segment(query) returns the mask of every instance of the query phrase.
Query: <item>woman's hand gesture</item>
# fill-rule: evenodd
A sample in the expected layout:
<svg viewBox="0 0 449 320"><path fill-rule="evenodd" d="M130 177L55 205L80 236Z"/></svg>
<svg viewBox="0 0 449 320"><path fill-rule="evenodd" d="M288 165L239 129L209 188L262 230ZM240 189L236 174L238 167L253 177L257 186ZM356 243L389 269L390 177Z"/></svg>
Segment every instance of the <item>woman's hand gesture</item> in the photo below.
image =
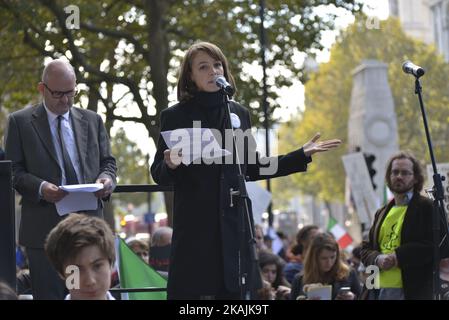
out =
<svg viewBox="0 0 449 320"><path fill-rule="evenodd" d="M317 142L321 135L320 133L316 133L314 137L309 141L307 143L303 145L303 149L306 156L310 156L318 152L324 152L333 149L337 147L341 144L341 140L337 139L325 140L326 141Z"/></svg>

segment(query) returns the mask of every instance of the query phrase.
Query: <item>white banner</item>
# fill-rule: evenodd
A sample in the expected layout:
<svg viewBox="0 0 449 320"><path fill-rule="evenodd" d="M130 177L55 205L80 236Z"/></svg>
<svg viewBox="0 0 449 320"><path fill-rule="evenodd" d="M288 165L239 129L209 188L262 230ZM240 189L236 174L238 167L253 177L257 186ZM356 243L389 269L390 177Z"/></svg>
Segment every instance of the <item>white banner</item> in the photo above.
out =
<svg viewBox="0 0 449 320"><path fill-rule="evenodd" d="M376 210L380 207L374 190L365 160L361 151L343 156L342 159L345 171L351 187L351 192L356 208L356 209L360 222L365 224L367 227L371 226Z"/></svg>
<svg viewBox="0 0 449 320"><path fill-rule="evenodd" d="M251 200L254 223L262 225L262 215L267 209L271 201L272 194L265 189L260 186L257 182L246 182L246 186L248 195Z"/></svg>

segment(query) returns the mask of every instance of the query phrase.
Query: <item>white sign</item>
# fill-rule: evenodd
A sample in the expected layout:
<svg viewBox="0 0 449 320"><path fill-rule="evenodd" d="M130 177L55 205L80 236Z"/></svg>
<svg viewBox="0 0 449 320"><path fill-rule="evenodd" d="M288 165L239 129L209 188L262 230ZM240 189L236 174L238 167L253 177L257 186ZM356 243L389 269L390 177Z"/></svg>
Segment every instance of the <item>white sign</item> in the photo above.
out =
<svg viewBox="0 0 449 320"><path fill-rule="evenodd" d="M372 186L371 180L365 160L362 153L358 152L343 156L342 159L345 171L350 183L353 199L355 203L356 209L360 222L365 224L368 228L373 220L375 212L380 207L374 190Z"/></svg>
<svg viewBox="0 0 449 320"><path fill-rule="evenodd" d="M87 210L96 210L98 207L98 200L93 193L104 188L103 184L99 183L89 184L70 185L60 186L60 188L69 193L59 201L55 203L58 214L62 216L73 212Z"/></svg>
<svg viewBox="0 0 449 320"><path fill-rule="evenodd" d="M437 170L440 175L444 177L445 177L445 179L442 183L444 191L444 204L446 212L447 214L449 211L449 163L439 163L441 164L437 164ZM434 186L433 177L434 172L431 164L427 165L427 170L428 184L426 189L430 189Z"/></svg>
<svg viewBox="0 0 449 320"><path fill-rule="evenodd" d="M246 182L246 186L248 195L251 200L254 223L257 224L262 224L262 214L265 212L271 201L272 196L270 192L263 188L256 182Z"/></svg>

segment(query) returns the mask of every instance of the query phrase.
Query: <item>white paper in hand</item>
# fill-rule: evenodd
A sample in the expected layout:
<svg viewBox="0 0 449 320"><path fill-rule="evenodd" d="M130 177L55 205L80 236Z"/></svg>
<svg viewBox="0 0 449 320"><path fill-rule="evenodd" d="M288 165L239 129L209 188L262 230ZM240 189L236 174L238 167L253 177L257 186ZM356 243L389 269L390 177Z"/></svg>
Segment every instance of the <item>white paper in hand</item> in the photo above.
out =
<svg viewBox="0 0 449 320"><path fill-rule="evenodd" d="M174 149L181 150L182 156L182 162L184 165L188 165L198 159L209 160L232 154L229 151L221 148L212 131L207 128L198 128L185 128L161 132L163 139L169 149Z"/></svg>
<svg viewBox="0 0 449 320"><path fill-rule="evenodd" d="M97 184L88 184L70 185L60 186L60 188L68 193L63 199L56 203L55 203L58 214L62 216L73 212L87 210L96 210L98 207L98 200L93 193L104 188L103 184L99 183Z"/></svg>
<svg viewBox="0 0 449 320"><path fill-rule="evenodd" d="M95 192L104 188L103 184L99 183L95 183L93 184L85 184L69 185L59 186L61 189L70 193L71 192Z"/></svg>

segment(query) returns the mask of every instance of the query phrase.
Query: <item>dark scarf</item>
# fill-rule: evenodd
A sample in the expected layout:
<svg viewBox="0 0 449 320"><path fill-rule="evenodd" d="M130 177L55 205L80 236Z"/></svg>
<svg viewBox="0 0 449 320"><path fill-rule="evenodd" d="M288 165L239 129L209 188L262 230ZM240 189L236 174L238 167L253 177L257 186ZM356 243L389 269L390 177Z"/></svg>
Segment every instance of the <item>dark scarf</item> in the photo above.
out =
<svg viewBox="0 0 449 320"><path fill-rule="evenodd" d="M212 128L219 129L222 133L224 128L225 110L225 104L223 100L223 96L221 92L217 91L218 92L197 92L194 96L192 100L193 104L197 106L201 112L205 115L207 122L207 127Z"/></svg>

